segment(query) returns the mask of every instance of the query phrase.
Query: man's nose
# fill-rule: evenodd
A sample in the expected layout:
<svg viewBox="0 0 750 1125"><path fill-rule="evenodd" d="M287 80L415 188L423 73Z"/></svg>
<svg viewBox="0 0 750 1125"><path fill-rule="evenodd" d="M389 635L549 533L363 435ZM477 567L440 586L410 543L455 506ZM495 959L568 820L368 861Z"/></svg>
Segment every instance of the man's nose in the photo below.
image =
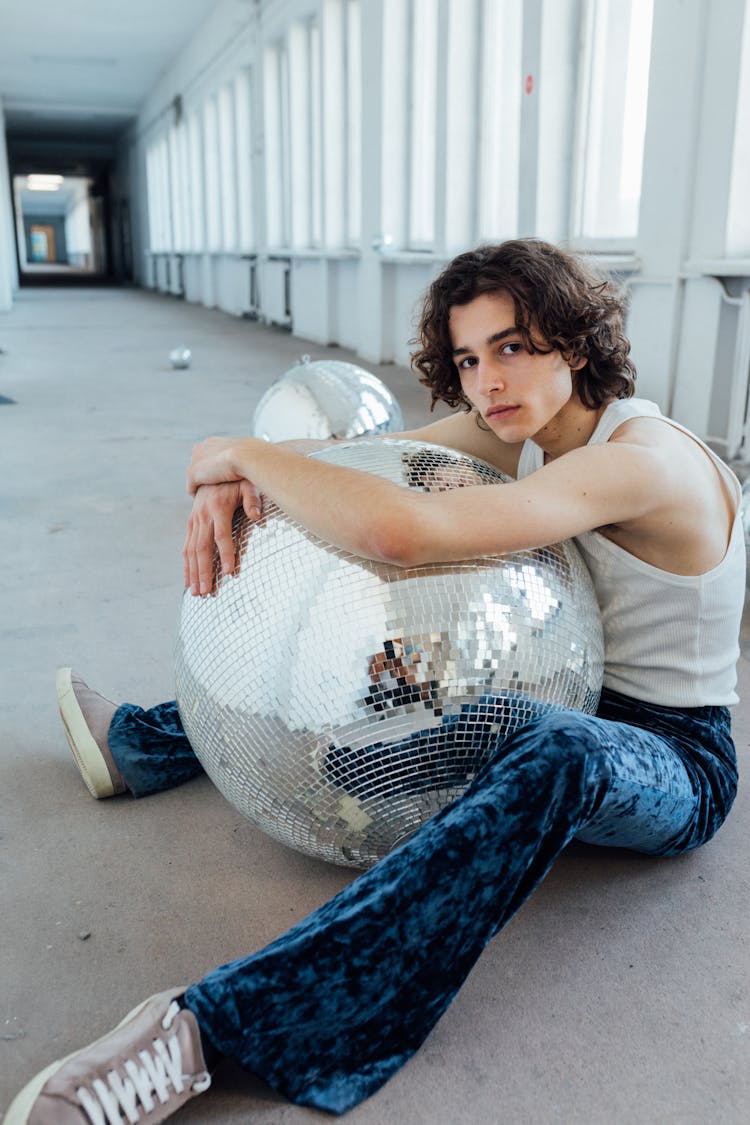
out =
<svg viewBox="0 0 750 1125"><path fill-rule="evenodd" d="M478 375L478 381L480 389L486 393L496 390L504 391L505 385L503 375L497 364L491 361L486 361L479 364Z"/></svg>

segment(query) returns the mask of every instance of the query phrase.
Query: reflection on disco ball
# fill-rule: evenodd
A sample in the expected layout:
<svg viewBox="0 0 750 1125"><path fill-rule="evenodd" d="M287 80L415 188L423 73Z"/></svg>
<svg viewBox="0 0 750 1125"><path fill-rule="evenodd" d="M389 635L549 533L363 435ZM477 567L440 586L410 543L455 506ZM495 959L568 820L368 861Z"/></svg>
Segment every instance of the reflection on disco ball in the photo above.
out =
<svg viewBox="0 0 750 1125"><path fill-rule="evenodd" d="M310 361L309 356L304 356L301 362L277 378L263 396L253 414L252 435L274 442L295 439L349 439L367 434L392 433L403 429L403 418L397 401L385 384L373 374L354 364L332 360Z"/></svg>
<svg viewBox="0 0 750 1125"><path fill-rule="evenodd" d="M190 367L192 356L191 350L186 347L179 347L172 350L169 354L169 359L172 367L176 369L185 369Z"/></svg>
<svg viewBox="0 0 750 1125"><path fill-rule="evenodd" d="M503 737L546 710L566 706L594 712L602 683L603 647L600 616L587 569L572 543L471 561L406 568L364 560L324 543L270 505L254 526L238 510L234 531L240 554L239 574L217 580L211 598L184 597L176 654L177 695L181 717L193 748L212 780L237 809L271 835L305 853L348 866L369 867L465 789ZM428 491L502 482L505 478L483 461L426 443L385 438L333 445L313 454L314 458L371 472L403 486Z"/></svg>

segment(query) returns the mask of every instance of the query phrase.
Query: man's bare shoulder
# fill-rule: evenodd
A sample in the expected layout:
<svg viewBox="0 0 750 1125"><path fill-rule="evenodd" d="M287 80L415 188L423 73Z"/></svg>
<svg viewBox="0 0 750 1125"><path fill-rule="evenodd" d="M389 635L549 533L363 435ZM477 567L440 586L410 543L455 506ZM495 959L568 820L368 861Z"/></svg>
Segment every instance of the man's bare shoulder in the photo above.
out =
<svg viewBox="0 0 750 1125"><path fill-rule="evenodd" d="M669 446L674 450L693 448L699 443L695 437L677 425L667 416L655 417L645 415L626 419L615 430L609 439L609 443L640 446L662 450Z"/></svg>
<svg viewBox="0 0 750 1125"><path fill-rule="evenodd" d="M399 435L400 436L447 446L486 461L510 476L516 476L522 443L508 444L499 440L497 436L482 425L475 411L459 411L427 425Z"/></svg>

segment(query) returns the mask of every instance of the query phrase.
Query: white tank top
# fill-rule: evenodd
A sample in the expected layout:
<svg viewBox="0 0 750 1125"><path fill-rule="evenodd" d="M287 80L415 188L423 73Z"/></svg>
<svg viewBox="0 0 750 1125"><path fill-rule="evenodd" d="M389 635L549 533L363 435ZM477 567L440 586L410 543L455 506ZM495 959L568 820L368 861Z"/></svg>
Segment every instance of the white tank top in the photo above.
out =
<svg viewBox="0 0 750 1125"><path fill-rule="evenodd" d="M657 417L693 438L710 456L736 500L737 507L727 553L715 568L699 576L676 575L643 562L597 531L583 533L575 539L591 574L602 616L605 648L604 686L637 699L673 707L736 704L736 663L739 656L738 636L745 594L746 569L744 536L740 511L741 488L733 472L702 442L678 423L664 417L655 403L633 397L608 404L588 444L607 442L620 425L633 417ZM519 479L544 466L544 451L530 439L522 447L517 474Z"/></svg>

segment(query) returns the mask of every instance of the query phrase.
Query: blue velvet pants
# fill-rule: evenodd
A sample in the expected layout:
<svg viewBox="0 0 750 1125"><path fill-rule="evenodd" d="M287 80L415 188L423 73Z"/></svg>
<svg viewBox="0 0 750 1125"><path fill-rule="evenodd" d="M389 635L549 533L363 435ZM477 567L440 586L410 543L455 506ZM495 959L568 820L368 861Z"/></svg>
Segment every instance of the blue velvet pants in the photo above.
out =
<svg viewBox="0 0 750 1125"><path fill-rule="evenodd" d="M210 1043L296 1102L341 1114L376 1091L417 1050L454 997L484 947L537 886L561 851L573 839L660 855L674 855L703 844L719 829L735 797L737 774L728 711L720 706L673 710L605 691L596 717L570 711L548 712L503 742L464 794L422 826L411 838L316 911L259 952L218 968L189 988L184 997ZM110 747L128 785L139 795L176 785L201 771L171 703L146 713L128 704L118 710L110 729Z"/></svg>

